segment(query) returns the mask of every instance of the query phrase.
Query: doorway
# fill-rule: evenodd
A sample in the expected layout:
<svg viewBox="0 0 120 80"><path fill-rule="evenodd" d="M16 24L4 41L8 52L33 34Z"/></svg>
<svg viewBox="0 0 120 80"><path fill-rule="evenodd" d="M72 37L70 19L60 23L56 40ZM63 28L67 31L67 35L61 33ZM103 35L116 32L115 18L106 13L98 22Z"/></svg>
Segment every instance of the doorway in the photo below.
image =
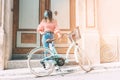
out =
<svg viewBox="0 0 120 80"><path fill-rule="evenodd" d="M14 0L13 18L13 40L12 55L12 59L26 59L26 56L29 51L37 46L41 46L42 45L41 42L41 38L40 34L36 33L36 29L40 21L42 20L44 11L46 9L51 9L51 6L53 6L53 0ZM69 1L68 5L69 9L69 24L66 29L64 25L63 27L62 25L61 31L64 33L66 33L74 29L75 25L75 0L67 0ZM60 53L64 54L67 48L67 42L69 42L65 39L64 38L61 42L57 41L56 42L58 53ZM60 5L63 3L57 3L57 1L56 0L56 4L60 4ZM62 49L63 51L62 53L61 51ZM60 1L62 1L60 0L58 0ZM65 0L62 0L63 1ZM54 12L53 13L54 15Z"/></svg>

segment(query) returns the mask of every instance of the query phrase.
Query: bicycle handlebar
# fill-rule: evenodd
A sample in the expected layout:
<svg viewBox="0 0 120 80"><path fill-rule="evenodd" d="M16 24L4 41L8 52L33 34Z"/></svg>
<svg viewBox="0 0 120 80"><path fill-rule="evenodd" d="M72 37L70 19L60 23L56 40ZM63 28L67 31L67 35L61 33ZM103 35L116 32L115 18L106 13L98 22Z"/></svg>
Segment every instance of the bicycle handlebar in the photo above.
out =
<svg viewBox="0 0 120 80"><path fill-rule="evenodd" d="M78 36L80 39L81 37L80 32L78 27L76 27L75 30L71 31L73 32L67 33L63 33L61 39L63 36L67 36L68 38L71 42L75 42L74 38L72 37L77 35L75 34L78 33L77 37ZM48 39L45 41L49 43L56 40L58 38L54 38L52 39ZM60 38L59 37L59 39L60 39Z"/></svg>

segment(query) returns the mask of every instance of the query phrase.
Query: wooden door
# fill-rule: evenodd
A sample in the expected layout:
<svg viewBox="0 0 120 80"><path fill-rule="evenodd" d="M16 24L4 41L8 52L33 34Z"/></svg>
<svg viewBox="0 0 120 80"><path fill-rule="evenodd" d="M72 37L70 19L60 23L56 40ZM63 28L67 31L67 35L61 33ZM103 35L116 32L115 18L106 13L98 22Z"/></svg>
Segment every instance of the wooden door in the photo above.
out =
<svg viewBox="0 0 120 80"><path fill-rule="evenodd" d="M40 46L41 45L40 40L41 40L41 36L40 35L36 33L36 29L39 23L43 17L42 15L43 15L45 9L49 9L50 5L49 2L50 4L50 0L14 0L13 19L13 46L12 53L17 54L24 54L28 52L33 48L37 46Z"/></svg>

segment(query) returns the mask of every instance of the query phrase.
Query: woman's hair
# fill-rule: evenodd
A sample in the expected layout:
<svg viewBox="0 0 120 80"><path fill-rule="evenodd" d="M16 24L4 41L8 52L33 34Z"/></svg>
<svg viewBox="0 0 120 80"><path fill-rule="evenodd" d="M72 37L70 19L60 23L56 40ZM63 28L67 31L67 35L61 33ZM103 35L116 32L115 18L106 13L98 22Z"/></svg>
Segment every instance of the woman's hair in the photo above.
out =
<svg viewBox="0 0 120 80"><path fill-rule="evenodd" d="M44 19L50 19L48 20L52 21L52 11L47 9L46 11L45 9L44 15Z"/></svg>

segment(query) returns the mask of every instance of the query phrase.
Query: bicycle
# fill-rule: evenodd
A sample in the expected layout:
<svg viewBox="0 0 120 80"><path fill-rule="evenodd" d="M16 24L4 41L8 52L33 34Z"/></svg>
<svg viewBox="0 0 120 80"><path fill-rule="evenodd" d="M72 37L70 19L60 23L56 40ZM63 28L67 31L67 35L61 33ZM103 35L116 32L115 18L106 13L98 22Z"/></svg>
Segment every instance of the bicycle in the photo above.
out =
<svg viewBox="0 0 120 80"><path fill-rule="evenodd" d="M69 63L69 59L68 59L70 52L70 51L72 48L73 46L74 48L74 52L75 62L78 63L82 70L86 71L87 72L91 71L92 69L91 65L91 61L88 58L83 52L83 51L78 44L75 39L77 39L77 37L80 38L81 38L80 32L78 26L75 30L67 34L63 34L63 36L67 36L67 37L70 41L71 43L68 48L66 52L66 56L64 57L59 55L56 50L54 46L53 45L53 41L56 39L49 39L46 41L50 43L49 47L50 46L49 48L45 48L40 46L41 47L37 47L33 49L29 52L27 63L28 65L29 70L30 68L31 73L32 73L37 76L44 76L49 75L54 71L56 66L60 68L60 67L66 65L64 64ZM35 55L37 55L37 53L44 54L42 55L36 56L39 58L35 58ZM38 64L34 64L35 60L37 63ZM76 37L76 32L78 34Z"/></svg>

